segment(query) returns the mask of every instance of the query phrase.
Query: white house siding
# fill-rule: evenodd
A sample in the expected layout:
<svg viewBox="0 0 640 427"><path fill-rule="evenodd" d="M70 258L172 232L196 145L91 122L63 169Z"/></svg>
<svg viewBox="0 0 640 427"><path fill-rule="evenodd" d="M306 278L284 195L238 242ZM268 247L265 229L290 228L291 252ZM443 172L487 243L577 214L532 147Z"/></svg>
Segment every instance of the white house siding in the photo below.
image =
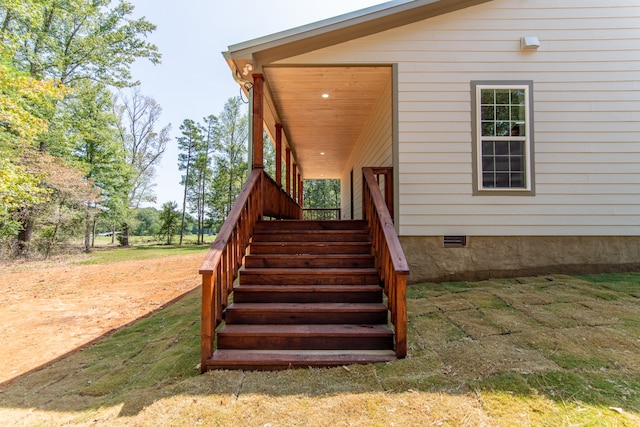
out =
<svg viewBox="0 0 640 427"><path fill-rule="evenodd" d="M400 236L440 236L445 235L494 236L640 236L640 2L632 0L495 0L484 4L299 56L281 63L398 63L399 221ZM472 196L472 143L470 82L478 80L533 80L534 109L535 196ZM361 149L353 153L354 170L371 161L358 153L369 153L365 143L373 139L363 134ZM526 35L538 36L541 46L537 51L520 51L520 38ZM343 176L343 191L348 188L348 169Z"/></svg>
<svg viewBox="0 0 640 427"><path fill-rule="evenodd" d="M362 167L373 166L392 166L392 116L390 107L392 100L391 79L387 88L383 93L358 140L356 146L351 154L348 162L349 166L343 172L341 178L341 195L342 219L351 219L350 192L350 174L353 169L353 182L354 218L362 218Z"/></svg>

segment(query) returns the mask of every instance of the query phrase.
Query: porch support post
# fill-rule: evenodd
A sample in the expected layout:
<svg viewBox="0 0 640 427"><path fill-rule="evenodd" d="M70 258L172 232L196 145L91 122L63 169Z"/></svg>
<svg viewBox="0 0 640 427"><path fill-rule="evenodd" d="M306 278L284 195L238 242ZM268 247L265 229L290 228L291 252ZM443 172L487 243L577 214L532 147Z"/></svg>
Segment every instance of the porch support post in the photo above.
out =
<svg viewBox="0 0 640 427"><path fill-rule="evenodd" d="M291 150L290 148L286 148L285 153L285 171L286 179L285 177L286 183L286 193L290 195L291 193Z"/></svg>
<svg viewBox="0 0 640 427"><path fill-rule="evenodd" d="M292 171L292 193L291 195L294 200L297 200L297 165L294 161Z"/></svg>
<svg viewBox="0 0 640 427"><path fill-rule="evenodd" d="M275 178L276 184L280 187L282 187L282 125L277 123L276 122L275 128L276 132L275 151L276 151L275 156L276 156L275 161Z"/></svg>
<svg viewBox="0 0 640 427"><path fill-rule="evenodd" d="M304 202L303 181L301 176L299 173L298 178L298 203L302 208Z"/></svg>
<svg viewBox="0 0 640 427"><path fill-rule="evenodd" d="M252 162L252 169L264 169L263 150L263 134L264 112L263 107L264 89L264 76L261 74L253 74L253 127Z"/></svg>

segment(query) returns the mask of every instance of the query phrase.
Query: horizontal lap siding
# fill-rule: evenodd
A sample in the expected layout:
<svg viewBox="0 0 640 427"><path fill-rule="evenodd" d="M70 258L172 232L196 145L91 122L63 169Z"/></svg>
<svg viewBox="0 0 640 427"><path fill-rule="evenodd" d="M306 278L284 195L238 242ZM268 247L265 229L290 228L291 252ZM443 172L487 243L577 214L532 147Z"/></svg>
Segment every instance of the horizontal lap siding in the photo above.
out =
<svg viewBox="0 0 640 427"><path fill-rule="evenodd" d="M398 63L400 235L434 236L450 234L487 235L640 235L640 4L635 0L587 1L567 0L496 0L488 3L314 52L294 59L299 62L322 63ZM470 82L474 80L533 80L534 103L535 196L472 196L472 143ZM520 51L520 38L526 35L538 36L541 46L536 52Z"/></svg>

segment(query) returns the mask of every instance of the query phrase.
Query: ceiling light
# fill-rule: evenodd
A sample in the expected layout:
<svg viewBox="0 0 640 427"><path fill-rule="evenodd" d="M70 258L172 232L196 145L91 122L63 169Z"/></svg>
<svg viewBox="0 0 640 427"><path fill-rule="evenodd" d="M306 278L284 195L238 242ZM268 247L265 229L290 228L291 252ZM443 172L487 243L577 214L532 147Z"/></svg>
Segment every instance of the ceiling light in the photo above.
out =
<svg viewBox="0 0 640 427"><path fill-rule="evenodd" d="M327 99L331 96L327 93L323 93L322 96L322 98Z"/></svg>
<svg viewBox="0 0 640 427"><path fill-rule="evenodd" d="M320 152L320 155L323 156L325 155L325 152Z"/></svg>

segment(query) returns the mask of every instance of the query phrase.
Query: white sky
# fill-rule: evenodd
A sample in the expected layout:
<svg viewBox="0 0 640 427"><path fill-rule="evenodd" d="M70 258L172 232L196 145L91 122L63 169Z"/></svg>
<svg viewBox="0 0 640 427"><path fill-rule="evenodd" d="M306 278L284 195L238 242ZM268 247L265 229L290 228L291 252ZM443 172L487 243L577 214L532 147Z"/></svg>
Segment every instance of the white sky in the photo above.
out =
<svg viewBox="0 0 640 427"><path fill-rule="evenodd" d="M239 87L233 80L229 69L221 54L230 45L386 2L381 0L213 0L131 0L135 6L134 17L145 17L158 27L148 40L157 45L162 55L162 64L154 66L147 61L137 61L132 70L134 79L141 81L141 93L155 99L163 108L160 128L167 124L172 123L172 138L157 173L156 182L157 207L168 201L176 201L181 207L183 190L180 184L180 173L177 167L177 151L175 138L179 136L179 125L187 118L197 121L210 114L219 114L228 98L239 95Z"/></svg>

